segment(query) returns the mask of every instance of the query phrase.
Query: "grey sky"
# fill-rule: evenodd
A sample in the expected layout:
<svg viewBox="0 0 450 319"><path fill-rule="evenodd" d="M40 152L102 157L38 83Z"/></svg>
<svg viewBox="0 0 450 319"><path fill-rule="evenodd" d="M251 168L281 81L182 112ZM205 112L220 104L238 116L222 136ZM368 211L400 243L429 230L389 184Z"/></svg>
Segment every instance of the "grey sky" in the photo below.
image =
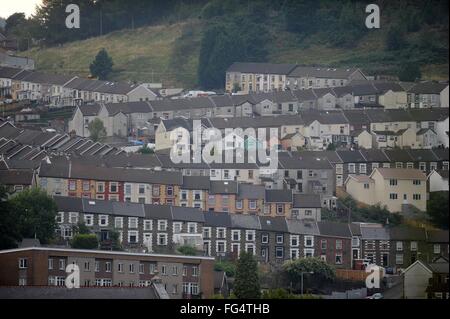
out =
<svg viewBox="0 0 450 319"><path fill-rule="evenodd" d="M6 19L8 17L12 14L16 12L24 12L27 17L34 13L36 6L41 4L42 0L0 0L0 17L2 17Z"/></svg>

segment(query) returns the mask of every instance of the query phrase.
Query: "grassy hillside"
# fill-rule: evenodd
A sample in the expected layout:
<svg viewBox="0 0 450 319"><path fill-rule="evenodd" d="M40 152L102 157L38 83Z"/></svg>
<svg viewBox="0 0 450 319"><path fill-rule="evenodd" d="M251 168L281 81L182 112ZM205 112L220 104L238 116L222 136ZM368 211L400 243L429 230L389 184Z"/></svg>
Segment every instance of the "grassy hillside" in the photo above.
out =
<svg viewBox="0 0 450 319"><path fill-rule="evenodd" d="M35 48L22 54L34 58L39 69L43 71L89 75L89 65L98 51L104 47L112 57L114 62L112 80L131 80L151 82L162 82L166 85L180 86L192 89L198 85L197 70L202 32L202 23L198 20L189 20L180 23L146 27L133 30L117 31L104 36L70 43L57 47L42 49ZM350 49L331 47L318 36L306 38L301 41L292 33L272 28L270 32L274 41L266 46L269 52L268 61L277 63L317 64L335 66L359 66L369 74L374 73L394 74L400 64L410 61L420 61L424 79L448 79L448 62L433 64L426 63L428 57L415 50L409 50L390 52L384 50L385 29L372 31L360 41L355 48ZM435 35L442 39L446 32L433 31ZM409 40L414 41L414 35L409 35Z"/></svg>

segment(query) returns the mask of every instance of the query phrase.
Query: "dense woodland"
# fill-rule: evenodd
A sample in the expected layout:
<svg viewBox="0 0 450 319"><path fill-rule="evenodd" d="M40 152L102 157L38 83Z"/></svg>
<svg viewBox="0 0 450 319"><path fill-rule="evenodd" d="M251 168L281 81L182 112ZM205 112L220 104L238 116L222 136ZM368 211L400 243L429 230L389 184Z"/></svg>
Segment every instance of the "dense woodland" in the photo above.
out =
<svg viewBox="0 0 450 319"><path fill-rule="evenodd" d="M314 44L318 44L351 50L370 32L378 32L365 28L365 6L374 1L294 0L168 0L163 1L135 0L44 0L33 17L26 19L23 14L18 13L8 17L5 33L18 39L20 50L27 50L31 46L47 47L106 34L116 30L131 29L149 25L169 24L195 19L202 23L202 28L198 66L198 84L205 88L218 88L223 87L225 69L234 61L267 61L269 48L275 42L280 31L288 32L294 35L295 41L289 45L302 47ZM448 64L448 0L409 0L387 1L376 1L380 5L382 34L385 56L377 57L380 61L396 59L418 64L425 63ZM70 3L79 3L81 15L81 29L69 29L61 27L66 19L65 6ZM179 49L180 57L189 46L184 45L181 37ZM351 61L355 64L364 64L364 61ZM183 35L189 39L189 29Z"/></svg>

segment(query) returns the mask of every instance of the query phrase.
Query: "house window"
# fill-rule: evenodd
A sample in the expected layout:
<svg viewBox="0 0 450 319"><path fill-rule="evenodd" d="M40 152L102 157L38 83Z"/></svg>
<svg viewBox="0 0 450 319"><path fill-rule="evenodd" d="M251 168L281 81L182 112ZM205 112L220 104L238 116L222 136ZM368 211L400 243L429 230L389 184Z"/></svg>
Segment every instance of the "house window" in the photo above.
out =
<svg viewBox="0 0 450 319"><path fill-rule="evenodd" d="M398 183L397 179L390 179L389 182L390 186L397 186L398 184Z"/></svg>
<svg viewBox="0 0 450 319"><path fill-rule="evenodd" d="M123 228L123 217L115 217L115 228L118 228L119 229Z"/></svg>
<svg viewBox="0 0 450 319"><path fill-rule="evenodd" d="M314 243L313 236L305 236L304 239L304 246L307 247L313 247Z"/></svg>
<svg viewBox="0 0 450 319"><path fill-rule="evenodd" d="M277 204L276 206L277 210L277 214L281 215L284 214L284 205L282 204Z"/></svg>
<svg viewBox="0 0 450 319"><path fill-rule="evenodd" d="M276 258L283 258L284 256L284 248L279 246L278 245L275 249L275 252Z"/></svg>
<svg viewBox="0 0 450 319"><path fill-rule="evenodd" d="M130 229L134 229L138 228L138 218L136 217L128 217L128 228Z"/></svg>
<svg viewBox="0 0 450 319"><path fill-rule="evenodd" d="M246 241L254 241L255 239L255 231L253 230L247 230L246 233Z"/></svg>
<svg viewBox="0 0 450 319"><path fill-rule="evenodd" d="M413 194L413 200L421 200L421 194Z"/></svg>
<svg viewBox="0 0 450 319"><path fill-rule="evenodd" d="M279 244L283 244L284 240L284 238L283 234L277 234L276 237L276 243Z"/></svg>
<svg viewBox="0 0 450 319"><path fill-rule="evenodd" d="M290 243L291 247L295 247L299 246L299 235L291 235L290 238Z"/></svg>
<svg viewBox="0 0 450 319"><path fill-rule="evenodd" d="M236 209L241 210L243 206L243 204L242 200L236 200Z"/></svg>
<svg viewBox="0 0 450 319"><path fill-rule="evenodd" d="M145 185L141 184L139 184L138 187L138 193L141 195L145 194Z"/></svg>
<svg viewBox="0 0 450 319"><path fill-rule="evenodd" d="M50 258L48 260L48 269L51 270L53 269L53 260L54 259Z"/></svg>
<svg viewBox="0 0 450 319"><path fill-rule="evenodd" d="M138 243L138 231L128 231L128 243L133 244Z"/></svg>
<svg viewBox="0 0 450 319"><path fill-rule="evenodd" d="M413 185L421 185L421 180L413 180Z"/></svg>
<svg viewBox="0 0 450 319"><path fill-rule="evenodd" d="M26 269L28 267L28 263L27 258L20 258L19 261L19 269Z"/></svg>
<svg viewBox="0 0 450 319"><path fill-rule="evenodd" d="M360 169L360 174L366 174L367 170L365 169L367 168L366 164L360 164L359 171Z"/></svg>
<svg viewBox="0 0 450 319"><path fill-rule="evenodd" d="M269 235L267 233L263 233L261 236L261 240L262 244L268 244L269 242Z"/></svg>
<svg viewBox="0 0 450 319"><path fill-rule="evenodd" d="M348 165L348 169L349 173L355 173L355 164L351 163L349 164Z"/></svg>
<svg viewBox="0 0 450 319"><path fill-rule="evenodd" d="M167 244L168 239L168 235L165 233L158 233L157 236L157 244L160 246L166 246Z"/></svg>
<svg viewBox="0 0 450 319"><path fill-rule="evenodd" d="M434 254L440 254L441 252L441 248L440 244L434 244L433 246L433 250Z"/></svg>
<svg viewBox="0 0 450 319"><path fill-rule="evenodd" d="M63 223L64 221L64 212L59 212L56 217L56 222L59 223Z"/></svg>
<svg viewBox="0 0 450 319"><path fill-rule="evenodd" d="M66 266L65 268L65 259L59 259L59 270L65 270Z"/></svg>
<svg viewBox="0 0 450 319"><path fill-rule="evenodd" d="M76 189L76 181L73 180L69 180L69 191L75 191Z"/></svg>
<svg viewBox="0 0 450 319"><path fill-rule="evenodd" d="M404 242L398 241L396 243L396 250L399 251L403 251L403 243Z"/></svg>
<svg viewBox="0 0 450 319"><path fill-rule="evenodd" d="M193 222L189 222L187 225L187 227L188 233L194 234L192 233L197 233L197 223Z"/></svg>
<svg viewBox="0 0 450 319"><path fill-rule="evenodd" d="M336 250L341 250L342 248L342 240L336 240Z"/></svg>
<svg viewBox="0 0 450 319"><path fill-rule="evenodd" d="M257 204L255 200L250 200L249 203L249 209L254 210L256 210L257 206Z"/></svg>
<svg viewBox="0 0 450 319"><path fill-rule="evenodd" d="M226 236L226 229L222 227L218 227L216 230L216 237L220 239L224 239Z"/></svg>
<svg viewBox="0 0 450 319"><path fill-rule="evenodd" d="M240 241L240 230L232 230L232 240L235 241Z"/></svg>
<svg viewBox="0 0 450 319"><path fill-rule="evenodd" d="M100 215L99 218L99 225L102 226L108 226L108 216L106 215Z"/></svg>
<svg viewBox="0 0 450 319"><path fill-rule="evenodd" d="M143 227L144 231L148 231L152 230L153 226L152 228L153 225L152 220L144 220L144 224Z"/></svg>
<svg viewBox="0 0 450 319"><path fill-rule="evenodd" d="M342 253L336 253L335 256L335 264L339 264L338 265L342 264Z"/></svg>
<svg viewBox="0 0 450 319"><path fill-rule="evenodd" d="M226 251L226 242L224 241L216 241L216 252L219 253L225 253Z"/></svg>
<svg viewBox="0 0 450 319"><path fill-rule="evenodd" d="M96 187L97 185L97 192L99 193L103 193L104 191L104 182L97 182Z"/></svg>
<svg viewBox="0 0 450 319"><path fill-rule="evenodd" d="M169 196L173 196L173 187L171 186L167 186L167 195Z"/></svg>
<svg viewBox="0 0 450 319"><path fill-rule="evenodd" d="M211 228L209 227L203 227L203 237L206 238L210 238L211 236Z"/></svg>
<svg viewBox="0 0 450 319"><path fill-rule="evenodd" d="M69 215L69 223L73 224L77 224L78 222L78 213L74 212L70 212Z"/></svg>
<svg viewBox="0 0 450 319"><path fill-rule="evenodd" d="M167 220L158 220L158 231L166 231L167 229Z"/></svg>
<svg viewBox="0 0 450 319"><path fill-rule="evenodd" d="M411 251L417 251L418 245L418 243L414 241L413 240L410 244L410 247Z"/></svg>
<svg viewBox="0 0 450 319"><path fill-rule="evenodd" d="M116 182L110 182L109 185L110 191L109 189L110 193L117 193L118 191L118 183Z"/></svg>
<svg viewBox="0 0 450 319"><path fill-rule="evenodd" d="M398 198L398 197L397 193L390 193L389 196L390 199L393 200L397 200Z"/></svg>
<svg viewBox="0 0 450 319"><path fill-rule="evenodd" d="M403 263L403 254L396 254L396 264L398 265L402 265Z"/></svg>
<svg viewBox="0 0 450 319"><path fill-rule="evenodd" d="M321 240L321 248L322 250L326 250L327 248L327 240Z"/></svg>
<svg viewBox="0 0 450 319"><path fill-rule="evenodd" d="M94 216L89 214L90 215L84 215L84 221L86 226L93 226L94 222Z"/></svg>

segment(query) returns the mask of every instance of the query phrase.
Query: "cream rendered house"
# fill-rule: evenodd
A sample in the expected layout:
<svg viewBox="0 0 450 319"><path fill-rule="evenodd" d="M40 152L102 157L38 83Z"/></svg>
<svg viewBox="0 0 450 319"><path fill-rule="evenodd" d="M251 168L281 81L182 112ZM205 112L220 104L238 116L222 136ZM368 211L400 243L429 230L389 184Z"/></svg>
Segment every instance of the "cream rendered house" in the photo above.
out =
<svg viewBox="0 0 450 319"><path fill-rule="evenodd" d="M426 182L427 178L425 174L419 170L415 169L383 168L375 168L369 178L358 175L349 175L345 183L347 192L357 201L370 205L379 204L386 207L390 212L401 212L412 207L422 211L426 211Z"/></svg>

